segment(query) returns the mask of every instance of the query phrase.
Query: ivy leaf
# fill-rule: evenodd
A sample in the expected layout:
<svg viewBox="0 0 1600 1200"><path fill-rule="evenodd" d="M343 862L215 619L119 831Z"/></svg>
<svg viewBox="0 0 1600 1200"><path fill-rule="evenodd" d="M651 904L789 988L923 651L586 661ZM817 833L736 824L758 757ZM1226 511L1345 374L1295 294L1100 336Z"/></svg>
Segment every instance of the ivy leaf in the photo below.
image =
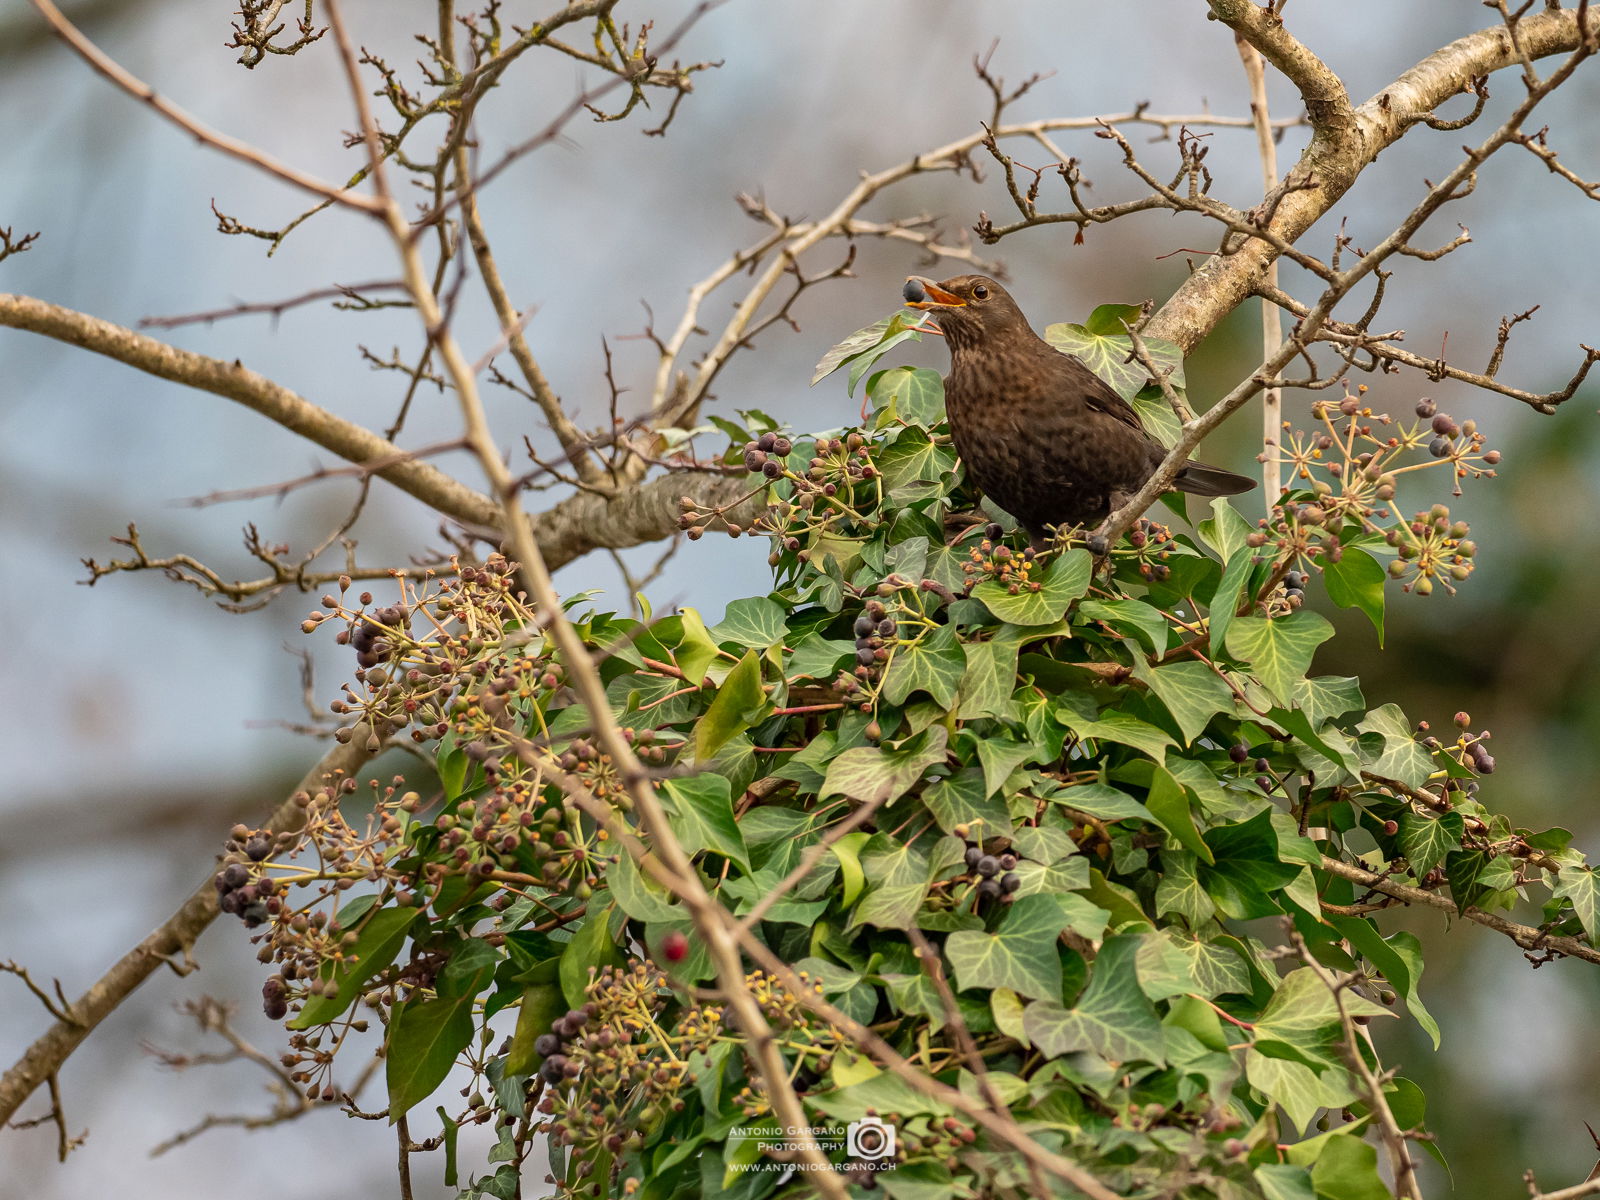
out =
<svg viewBox="0 0 1600 1200"><path fill-rule="evenodd" d="M1324 581L1330 599L1341 608L1359 608L1371 621L1377 632L1379 647L1383 647L1386 571L1369 553L1357 547L1345 547L1338 561L1324 561Z"/></svg>
<svg viewBox="0 0 1600 1200"><path fill-rule="evenodd" d="M1365 706L1358 679L1351 677L1321 676L1297 681L1294 692L1294 707L1302 709L1313 726L1319 728L1327 721Z"/></svg>
<svg viewBox="0 0 1600 1200"><path fill-rule="evenodd" d="M972 590L972 596L981 601L997 619L1008 624L1033 627L1054 624L1063 618L1071 604L1087 593L1092 571L1092 559L1085 549L1074 549L1055 559L1047 569L1037 592L1025 588L1014 594L1009 593L1007 585L991 580L980 584Z"/></svg>
<svg viewBox="0 0 1600 1200"><path fill-rule="evenodd" d="M922 320L922 313L897 312L855 332L830 349L817 364L811 382L812 387L847 362L854 363L849 389L851 395L861 374L898 343L908 339L921 340L921 334L912 328Z"/></svg>
<svg viewBox="0 0 1600 1200"><path fill-rule="evenodd" d="M816 634L809 634L798 641L788 662L787 673L790 678L811 678L831 682L837 672L854 654L854 644L844 639L829 639Z"/></svg>
<svg viewBox="0 0 1600 1200"><path fill-rule="evenodd" d="M387 1037L386 1076L389 1101L389 1119L392 1124L442 1084L454 1065L457 1057L469 1045L475 1031L473 1012L475 994L406 1002L391 1024Z"/></svg>
<svg viewBox="0 0 1600 1200"><path fill-rule="evenodd" d="M786 634L786 613L783 607L767 597L754 597L735 600L729 604L722 621L709 632L717 642L733 642L752 649L764 650L781 642Z"/></svg>
<svg viewBox="0 0 1600 1200"><path fill-rule="evenodd" d="M1082 741L1098 740L1114 742L1132 747L1158 760L1162 758L1166 749L1174 745L1172 738L1160 729L1125 713L1109 709L1094 719L1085 719L1069 708L1057 710L1061 721Z"/></svg>
<svg viewBox="0 0 1600 1200"><path fill-rule="evenodd" d="M1353 1133L1335 1133L1324 1145L1311 1169L1311 1179L1316 1195L1324 1200L1392 1200L1392 1195L1379 1173L1376 1148Z"/></svg>
<svg viewBox="0 0 1600 1200"><path fill-rule="evenodd" d="M962 991L972 987L1003 988L1028 997L1059 997L1063 982L1056 938L1068 923L1054 897L1034 894L1015 901L996 934L963 930L948 935L944 951Z"/></svg>
<svg viewBox="0 0 1600 1200"><path fill-rule="evenodd" d="M1282 910L1272 895L1293 880L1300 873L1300 866L1280 861L1276 837L1271 827L1269 811L1264 810L1245 822L1218 826L1206 831L1203 838L1213 857L1213 865L1200 864L1197 873L1202 885L1224 915L1238 920L1277 914Z"/></svg>
<svg viewBox="0 0 1600 1200"><path fill-rule="evenodd" d="M1172 663L1152 669L1144 667L1136 660L1135 673L1167 708L1187 744L1192 744L1218 712L1232 711L1234 698L1232 690L1207 664L1194 661Z"/></svg>
<svg viewBox="0 0 1600 1200"><path fill-rule="evenodd" d="M1412 873L1420 879L1442 863L1451 850L1459 849L1464 831L1464 820L1461 814L1453 811L1440 814L1436 817L1426 817L1409 809L1401 813L1399 820L1399 846L1411 865Z"/></svg>
<svg viewBox="0 0 1600 1200"><path fill-rule="evenodd" d="M1129 305L1100 305L1084 324L1056 323L1044 329L1044 339L1061 352L1078 357L1086 366L1114 389L1123 399L1130 399L1143 389L1151 375L1133 355L1133 346L1124 324L1137 321L1142 311L1140 307ZM1184 387L1183 358L1181 348L1160 338L1144 337L1144 342L1149 359L1157 371L1173 368L1168 378L1173 387Z"/></svg>
<svg viewBox="0 0 1600 1200"><path fill-rule="evenodd" d="M359 995L363 984L392 963L398 955L413 924L420 914L415 908L380 908L367 917L358 932L357 941L336 964L325 964L320 978L336 980L338 989L333 997L313 996L306 1003L288 1028L301 1030L328 1023L342 1014Z"/></svg>
<svg viewBox="0 0 1600 1200"><path fill-rule="evenodd" d="M1385 939L1369 918L1330 915L1325 917L1355 949L1369 960L1405 1001L1408 1010L1431 1039L1435 1050L1439 1048L1441 1038L1438 1025L1424 1006L1418 993L1418 985L1423 965L1420 947L1414 935L1404 931Z"/></svg>
<svg viewBox="0 0 1600 1200"><path fill-rule="evenodd" d="M929 882L929 866L927 856L910 844L897 842L887 834L879 833L871 836L863 848L861 858L863 872L871 887L855 910L852 925L872 924L881 928L907 929L913 923L926 895Z"/></svg>
<svg viewBox="0 0 1600 1200"><path fill-rule="evenodd" d="M943 380L938 372L925 368L913 368L901 366L881 372L868 380L868 392L874 405L880 412L879 428L896 419L906 424L932 428L945 419Z"/></svg>
<svg viewBox="0 0 1600 1200"><path fill-rule="evenodd" d="M819 799L841 794L860 801L886 803L902 795L921 779L928 769L944 760L949 732L941 725L934 725L894 747L858 747L846 750L835 757L829 765Z"/></svg>
<svg viewBox="0 0 1600 1200"><path fill-rule="evenodd" d="M1310 967L1301 967L1286 975L1256 1022L1256 1036L1283 1042L1314 1057L1332 1059L1337 1044L1344 1035L1339 1017L1339 1001L1351 1017L1394 1016L1388 1008L1368 1000L1347 989L1341 992L1338 1000L1324 981Z"/></svg>
<svg viewBox="0 0 1600 1200"><path fill-rule="evenodd" d="M1279 1105L1296 1127L1305 1130L1321 1108L1339 1108L1351 1102L1356 1097L1343 1071L1327 1070L1319 1073L1304 1063L1293 1059L1270 1057L1257 1049L1250 1049L1245 1056L1245 1074L1249 1083Z"/></svg>
<svg viewBox="0 0 1600 1200"><path fill-rule="evenodd" d="M670 895L658 885L646 878L629 853L623 850L605 875L608 886L619 907L632 919L648 922L673 921L683 915L683 909L673 904Z"/></svg>
<svg viewBox="0 0 1600 1200"><path fill-rule="evenodd" d="M755 650L748 650L724 681L695 729L695 761L705 765L734 736L747 730L761 719L769 707L762 685L761 666Z"/></svg>
<svg viewBox="0 0 1600 1200"><path fill-rule="evenodd" d="M1272 618L1244 617L1235 619L1227 630L1225 645L1229 655L1249 665L1257 677L1282 703L1292 699L1296 683L1304 677L1318 646L1333 635L1332 626L1320 614L1302 610L1284 617Z"/></svg>
<svg viewBox="0 0 1600 1200"><path fill-rule="evenodd" d="M1078 616L1105 622L1120 632L1135 634L1153 654L1164 653L1168 647L1171 627L1160 611L1140 600L1123 598L1104 601L1086 601L1078 607Z"/></svg>
<svg viewBox="0 0 1600 1200"><path fill-rule="evenodd" d="M1056 999L1041 999L1028 1006L1024 1016L1024 1029L1038 1050L1053 1057L1081 1050L1091 1050L1115 1065L1139 1059L1159 1064L1165 1061L1163 1029L1152 1005L1139 986L1135 962L1140 940L1137 936L1116 936L1106 939L1094 961L1088 986L1073 1009L1067 1009Z"/></svg>
<svg viewBox="0 0 1600 1200"><path fill-rule="evenodd" d="M1240 603L1247 582L1256 565L1252 549L1243 545L1228 557L1222 576L1216 587L1209 606L1209 647L1213 655L1218 654L1222 649Z"/></svg>
<svg viewBox="0 0 1600 1200"><path fill-rule="evenodd" d="M959 689L960 701L957 715L962 721L991 716L1001 720L1014 720L1016 707L1011 697L1016 685L1018 645L1014 640L997 638L986 642L969 642L964 645L966 668Z"/></svg>
<svg viewBox="0 0 1600 1200"><path fill-rule="evenodd" d="M561 988L569 1008L580 1008L585 1002L591 967L597 970L607 965L620 966L624 959L610 928L613 905L601 909L591 908L586 918L562 951L558 972Z"/></svg>
<svg viewBox="0 0 1600 1200"><path fill-rule="evenodd" d="M891 704L902 705L910 694L919 690L927 693L942 708L951 708L967 668L967 660L953 625L943 625L910 645L896 648L883 677L883 696Z"/></svg>
<svg viewBox="0 0 1600 1200"><path fill-rule="evenodd" d="M1568 864L1561 867L1557 880L1552 889L1553 897L1567 899L1571 904L1574 912L1592 942L1600 939L1600 884L1592 867Z"/></svg>
<svg viewBox="0 0 1600 1200"><path fill-rule="evenodd" d="M1232 505L1227 497L1216 497L1209 502L1213 512L1213 518L1199 522L1197 529L1202 539L1215 550L1223 561L1229 563L1242 551L1248 554L1247 537L1256 530Z"/></svg>
<svg viewBox="0 0 1600 1200"><path fill-rule="evenodd" d="M906 489L919 484L950 484L958 455L950 442L935 442L924 428L912 426L901 433L894 443L874 456L874 464L882 473L884 485L892 495L909 501L916 498L918 494L908 494Z"/></svg>
<svg viewBox="0 0 1600 1200"><path fill-rule="evenodd" d="M1285 1163L1268 1163L1255 1168L1254 1175L1261 1188L1265 1200L1316 1200L1316 1195L1309 1173L1302 1167Z"/></svg>
<svg viewBox="0 0 1600 1200"><path fill-rule="evenodd" d="M706 627L699 613L694 608L685 608L680 611L682 640L674 651L674 658L686 681L698 686L703 683L707 670L719 657L719 649Z"/></svg>
<svg viewBox="0 0 1600 1200"><path fill-rule="evenodd" d="M1181 423L1158 384L1152 382L1131 398L1130 403L1144 428L1165 447L1170 449L1178 440L1182 432Z"/></svg>
<svg viewBox="0 0 1600 1200"><path fill-rule="evenodd" d="M986 838L1011 829L1011 820L1003 801L995 799L982 771L970 768L932 784L923 793L922 800L945 832L952 832L956 825L966 825L976 838Z"/></svg>
<svg viewBox="0 0 1600 1200"><path fill-rule="evenodd" d="M669 822L685 851L692 855L708 850L732 860L749 873L750 867L747 848L732 809L731 785L726 777L711 772L700 775L670 779L664 782L662 797L669 816Z"/></svg>
<svg viewBox="0 0 1600 1200"><path fill-rule="evenodd" d="M526 1074L541 1064L542 1058L534 1049L534 1042L550 1029L551 1024L569 1009L557 976L559 965L557 960L548 960L550 979L530 984L524 989L511 1047L505 1064L508 1074Z"/></svg>
<svg viewBox="0 0 1600 1200"><path fill-rule="evenodd" d="M1364 754L1369 772L1383 777L1397 780L1412 788L1422 787L1434 769L1433 756L1415 740L1412 729L1403 712L1397 705L1389 703L1371 711L1356 727L1360 732L1379 735L1381 748L1372 755ZM1369 739L1363 738L1361 742L1364 748Z"/></svg>
<svg viewBox="0 0 1600 1200"><path fill-rule="evenodd" d="M1187 792L1165 768L1157 767L1153 773L1150 789L1145 802L1147 808L1156 821L1184 847L1209 865L1213 863L1212 852L1202 838L1195 824Z"/></svg>

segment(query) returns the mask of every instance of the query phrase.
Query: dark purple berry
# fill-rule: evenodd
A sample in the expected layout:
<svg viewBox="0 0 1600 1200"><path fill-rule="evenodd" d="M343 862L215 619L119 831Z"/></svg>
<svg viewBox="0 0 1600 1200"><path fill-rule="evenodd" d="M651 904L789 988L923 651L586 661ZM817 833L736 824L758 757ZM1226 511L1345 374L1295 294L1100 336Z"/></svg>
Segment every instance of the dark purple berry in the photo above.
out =
<svg viewBox="0 0 1600 1200"><path fill-rule="evenodd" d="M1246 744L1241 743L1230 746L1229 753L1230 759L1235 763L1243 764L1248 758L1250 753L1249 748Z"/></svg>
<svg viewBox="0 0 1600 1200"><path fill-rule="evenodd" d="M534 1046L535 1053L544 1058L548 1058L559 1051L562 1041L553 1033L548 1032L535 1039Z"/></svg>
<svg viewBox="0 0 1600 1200"><path fill-rule="evenodd" d="M985 854L979 846L969 846L965 853L965 860L966 866L970 869L976 868Z"/></svg>
<svg viewBox="0 0 1600 1200"><path fill-rule="evenodd" d="M999 879L1001 891L1007 894L1015 893L1020 888L1021 882L1020 876L1014 872L1008 872Z"/></svg>
<svg viewBox="0 0 1600 1200"><path fill-rule="evenodd" d="M999 860L993 855L983 855L976 865L976 871L986 879L991 878L999 872Z"/></svg>

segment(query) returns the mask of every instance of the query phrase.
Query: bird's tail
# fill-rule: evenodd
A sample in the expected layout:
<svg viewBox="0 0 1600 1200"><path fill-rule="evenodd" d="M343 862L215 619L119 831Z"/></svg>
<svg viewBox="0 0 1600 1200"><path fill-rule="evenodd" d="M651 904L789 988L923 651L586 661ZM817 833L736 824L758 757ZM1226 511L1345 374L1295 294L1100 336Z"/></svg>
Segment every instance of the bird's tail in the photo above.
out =
<svg viewBox="0 0 1600 1200"><path fill-rule="evenodd" d="M1255 480L1228 470L1191 460L1176 477L1175 485L1178 490L1203 497L1225 496L1238 494L1257 487Z"/></svg>

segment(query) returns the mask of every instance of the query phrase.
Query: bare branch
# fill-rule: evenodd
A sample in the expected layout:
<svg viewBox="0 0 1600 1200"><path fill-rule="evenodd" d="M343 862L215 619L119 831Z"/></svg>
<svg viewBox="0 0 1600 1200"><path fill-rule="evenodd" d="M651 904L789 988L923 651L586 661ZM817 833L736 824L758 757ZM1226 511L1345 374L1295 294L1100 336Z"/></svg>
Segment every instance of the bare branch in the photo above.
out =
<svg viewBox="0 0 1600 1200"><path fill-rule="evenodd" d="M377 211L377 202L370 197L322 181L282 162L256 148L208 127L157 93L148 85L127 71L87 39L60 11L51 0L30 0L56 34L97 72L128 93L151 107L203 143L235 158L257 167L296 187L320 196L326 201L369 212Z"/></svg>
<svg viewBox="0 0 1600 1200"><path fill-rule="evenodd" d="M0 1078L0 1125L10 1120L24 1101L42 1083L52 1079L69 1056L141 983L166 963L182 973L190 968L177 962L179 955L186 959L196 940L218 914L217 894L210 872L178 910L121 959L66 1009L72 1020L56 1020ZM306 815L302 799L321 788L339 789L371 756L354 738L350 744L334 745L306 774L289 797L267 819L263 828L275 832L292 832L302 827Z"/></svg>

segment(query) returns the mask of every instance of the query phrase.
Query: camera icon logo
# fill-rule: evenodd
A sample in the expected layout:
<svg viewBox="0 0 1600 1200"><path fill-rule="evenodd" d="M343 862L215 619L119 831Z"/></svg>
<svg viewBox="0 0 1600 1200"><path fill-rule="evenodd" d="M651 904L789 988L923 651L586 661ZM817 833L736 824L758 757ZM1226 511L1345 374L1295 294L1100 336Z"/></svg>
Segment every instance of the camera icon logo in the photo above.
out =
<svg viewBox="0 0 1600 1200"><path fill-rule="evenodd" d="M886 1123L876 1116L868 1116L850 1123L846 1127L846 1153L852 1157L869 1160L888 1158L894 1155L896 1147L896 1126Z"/></svg>

